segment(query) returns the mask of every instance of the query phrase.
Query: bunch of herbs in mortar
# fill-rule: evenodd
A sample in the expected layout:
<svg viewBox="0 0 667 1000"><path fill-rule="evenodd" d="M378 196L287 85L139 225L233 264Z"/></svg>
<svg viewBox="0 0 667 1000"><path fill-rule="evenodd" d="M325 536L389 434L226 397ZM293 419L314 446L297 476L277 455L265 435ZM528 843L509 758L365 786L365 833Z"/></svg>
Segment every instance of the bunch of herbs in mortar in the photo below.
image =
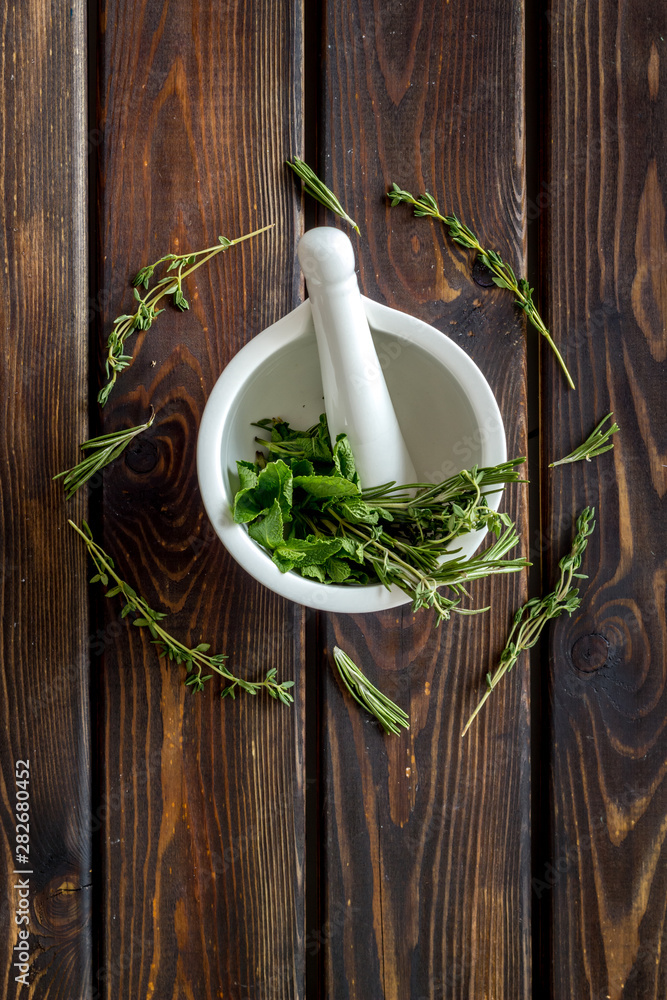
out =
<svg viewBox="0 0 667 1000"><path fill-rule="evenodd" d="M486 496L519 479L520 458L489 468L472 468L435 485L422 483L400 486L390 483L371 489L362 489L348 437L340 434L332 446L324 413L317 424L305 431L293 430L284 419L263 419L256 424L266 435L255 440L268 450L270 461L259 451L256 462L237 461L240 486L232 506L235 522L247 525L250 536L269 552L281 572L293 571L324 584L399 586L412 600L413 611L423 607L436 609L436 623L449 618L451 612L474 613L458 607L470 581L493 574L516 572L528 564L523 558L504 558L519 540L510 516L496 512L488 504ZM486 528L496 536L495 544L472 558L456 557L456 540L466 533ZM447 596L439 590L448 587Z"/></svg>

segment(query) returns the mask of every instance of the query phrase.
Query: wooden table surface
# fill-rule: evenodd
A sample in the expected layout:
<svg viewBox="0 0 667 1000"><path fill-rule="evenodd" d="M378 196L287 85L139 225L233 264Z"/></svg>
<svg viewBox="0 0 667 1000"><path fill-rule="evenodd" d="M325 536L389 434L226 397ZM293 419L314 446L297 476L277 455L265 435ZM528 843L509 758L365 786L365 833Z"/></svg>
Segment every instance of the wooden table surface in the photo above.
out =
<svg viewBox="0 0 667 1000"><path fill-rule="evenodd" d="M322 0L67 0L23 0L2 9L1 429L2 657L0 708L0 996L153 1000L454 1000L664 1000L667 996L667 707L664 499L667 462L664 367L667 345L665 6L646 0L555 0L547 11L532 0ZM211 531L196 484L195 447L202 410L221 371L244 343L297 305L305 294L294 250L304 227L336 221L304 198L283 160L304 154L361 225L355 244L363 293L433 324L471 356L490 382L504 416L510 455L529 454L531 486L505 494L534 569L476 587L476 603L492 611L435 627L428 611L349 616L311 613L264 590L231 560ZM249 678L271 665L296 682L292 709L259 697L220 701L214 684L198 696L89 579L84 549L66 522L86 516L120 569L186 642L209 641ZM133 362L100 412L101 349L115 316L131 307L130 276L168 250L197 249L271 222L274 231L230 251L187 281L189 312L167 310L149 332L132 338ZM596 505L598 526L586 553L581 610L558 621L506 679L464 741L459 736L522 601L549 588L583 505ZM388 207L384 193L392 180L417 193L429 190L529 279L578 387L572 391L507 292L474 283L470 259L437 224ZM328 665L337 642L411 715L411 731L389 739L344 693ZM75 463L79 441L143 421L153 404L156 423L70 503L51 476ZM30 871L25 912L16 873L15 764L30 764ZM612 409L621 428L613 451L590 463L548 469ZM21 929L28 929L29 987L16 981Z"/></svg>

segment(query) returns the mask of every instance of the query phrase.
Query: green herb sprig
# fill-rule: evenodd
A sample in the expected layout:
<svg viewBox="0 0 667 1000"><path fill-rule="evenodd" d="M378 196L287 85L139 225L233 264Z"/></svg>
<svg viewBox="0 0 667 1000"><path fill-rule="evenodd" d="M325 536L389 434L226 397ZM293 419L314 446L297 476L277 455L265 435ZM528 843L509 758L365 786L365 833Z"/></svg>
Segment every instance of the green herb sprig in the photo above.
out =
<svg viewBox="0 0 667 1000"><path fill-rule="evenodd" d="M524 559L504 557L519 541L512 519L489 508L486 497L508 483L519 481L518 467L525 459L517 459L492 468L466 470L438 484L410 484L398 487L391 483L369 490L362 490L347 436L341 434L332 446L324 414L318 424L305 431L293 430L285 420L261 420L257 424L272 435L256 439L277 457L268 462L237 462L241 487L235 495L233 515L236 522L247 525L249 535L270 553L273 561L282 572L294 571L323 583L362 585L373 583L400 587L412 600L413 611L423 607L435 609L437 625L454 611L464 614L478 613L458 607L470 581L493 574L515 572L528 565ZM497 536L494 545L470 559L455 556L458 550L452 547L459 536L480 529L488 529ZM450 595L443 594L440 589L449 587Z"/></svg>
<svg viewBox="0 0 667 1000"><path fill-rule="evenodd" d="M66 492L66 499L70 499L95 473L115 460L136 436L149 428L154 421L155 411L151 405L151 414L147 422L138 426L111 433L83 442L80 446L81 451L91 451L79 464L54 476L53 480L65 477L63 482Z"/></svg>
<svg viewBox="0 0 667 1000"><path fill-rule="evenodd" d="M322 182L308 165L297 157L284 162L299 176L303 183L305 191L326 208L330 210L352 226L356 232L360 233L358 225L345 211L336 195Z"/></svg>
<svg viewBox="0 0 667 1000"><path fill-rule="evenodd" d="M445 216L441 214L433 196L427 193L417 198L394 183L391 190L387 192L392 208L404 202L414 207L414 216L434 218L444 223L448 228L452 239L466 249L474 251L482 264L490 271L492 279L497 286L511 291L515 297L515 304L525 312L530 322L546 340L554 353L570 387L574 389L575 385L563 359L535 305L532 297L534 290L524 278L517 279L511 266L503 261L496 251L483 248L474 233L454 215Z"/></svg>
<svg viewBox="0 0 667 1000"><path fill-rule="evenodd" d="M107 382L98 394L98 403L105 405L115 384L118 374L129 366L132 356L125 353L125 343L134 332L148 330L158 315L165 310L157 308L159 302L166 296L172 296L174 305L181 311L189 309L189 304L184 296L182 284L185 278L218 254L273 227L269 225L233 240L220 236L218 244L199 251L185 254L169 254L142 268L133 281L135 298L138 304L135 313L122 315L116 318L107 342L105 365ZM167 271L176 271L176 275L166 276L159 280L154 288L142 296L138 288L147 290L156 268L168 262Z"/></svg>
<svg viewBox="0 0 667 1000"><path fill-rule="evenodd" d="M370 682L347 654L337 646L333 650L333 659L343 683L348 691L357 702L380 722L381 726L387 734L400 735L400 726L409 730L409 716Z"/></svg>
<svg viewBox="0 0 667 1000"><path fill-rule="evenodd" d="M293 697L289 689L294 685L293 681L278 682L276 668L268 670L263 680L251 682L236 676L225 666L226 654L208 655L209 644L201 643L192 649L172 637L160 624L167 616L164 612L154 611L136 591L119 577L115 569L113 560L94 540L88 524L83 520L81 529L70 519L70 525L84 541L97 572L91 579L91 583L99 582L108 589L110 578L115 585L105 591L108 598L121 594L125 601L121 616L134 615L132 625L148 629L160 657L167 657L178 664L184 664L187 669L185 684L196 691L203 691L206 682L216 673L227 682L221 693L221 697L234 697L237 688L251 695L255 695L265 689L270 696L286 704L293 703Z"/></svg>
<svg viewBox="0 0 667 1000"><path fill-rule="evenodd" d="M598 456L609 450L613 449L614 444L608 439L620 429L616 422L603 431L603 425L612 418L613 413L609 413L597 426L587 439L571 453L563 458L550 464L549 468L582 460L590 461L594 457Z"/></svg>
<svg viewBox="0 0 667 1000"><path fill-rule="evenodd" d="M561 559L559 564L560 576L554 591L545 597L532 599L517 611L507 643L495 672L487 674L487 689L462 732L464 736L496 686L512 668L523 651L534 646L547 622L558 617L566 610L570 615L581 605L578 588L572 586L573 578L587 579L586 575L576 572L579 568L590 536L595 528L594 508L586 507L577 518L575 539L570 553Z"/></svg>

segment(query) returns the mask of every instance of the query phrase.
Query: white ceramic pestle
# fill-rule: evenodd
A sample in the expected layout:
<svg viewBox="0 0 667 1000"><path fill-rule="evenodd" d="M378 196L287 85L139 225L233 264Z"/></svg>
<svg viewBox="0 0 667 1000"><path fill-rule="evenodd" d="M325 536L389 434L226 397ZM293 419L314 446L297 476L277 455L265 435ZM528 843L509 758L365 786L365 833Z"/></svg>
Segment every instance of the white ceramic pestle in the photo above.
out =
<svg viewBox="0 0 667 1000"><path fill-rule="evenodd" d="M340 230L330 227L319 227L306 232L298 244L298 256L307 284L318 348L327 418L332 441L341 433L347 433L363 488L370 488L392 480L400 484L416 482L416 474L399 426L372 338L356 277L354 250L348 237Z"/></svg>

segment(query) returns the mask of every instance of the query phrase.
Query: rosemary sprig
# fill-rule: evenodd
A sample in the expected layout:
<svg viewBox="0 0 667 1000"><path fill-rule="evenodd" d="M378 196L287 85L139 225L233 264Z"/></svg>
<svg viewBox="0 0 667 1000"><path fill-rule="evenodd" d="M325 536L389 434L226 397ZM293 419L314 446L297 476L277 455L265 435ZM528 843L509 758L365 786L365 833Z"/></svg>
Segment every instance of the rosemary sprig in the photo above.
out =
<svg viewBox="0 0 667 1000"><path fill-rule="evenodd" d="M566 610L570 615L580 606L579 589L571 586L573 578L587 579L586 575L576 572L579 568L590 536L595 528L594 508L586 507L577 518L575 539L570 553L559 562L560 576L553 592L542 598L533 598L517 611L507 643L495 672L486 674L487 689L463 730L462 737L466 734L473 721L499 682L513 667L522 652L535 645L547 621L557 618Z"/></svg>
<svg viewBox="0 0 667 1000"><path fill-rule="evenodd" d="M480 613L489 608L463 609L459 607L462 597L470 597L466 586L469 582L492 575L516 572L530 565L522 558L504 558L508 552L518 544L519 538L514 526L506 516L489 512L488 517L480 512L472 527L464 527L462 521L458 534L487 527L492 531L498 531L500 524L506 528L489 548L471 558L454 558L440 564L439 556L445 553L447 543L433 545L405 542L383 531L378 537L365 525L341 525L343 536L361 539L364 544L364 557L379 579L387 587L396 585L412 598L412 611L430 607L436 611L436 627L450 618L452 612L468 615ZM456 595L448 598L439 589L447 587Z"/></svg>
<svg viewBox="0 0 667 1000"><path fill-rule="evenodd" d="M474 233L454 215L445 216L441 214L433 196L427 193L417 198L394 183L391 190L387 192L392 208L404 202L413 206L415 217L431 217L444 223L448 228L452 239L464 248L475 251L480 262L488 268L495 284L499 287L509 289L515 296L515 302L526 314L530 322L546 340L556 356L569 385L573 390L575 386L563 359L535 305L532 296L534 291L525 278L517 279L510 265L504 262L497 252L483 248Z"/></svg>
<svg viewBox="0 0 667 1000"><path fill-rule="evenodd" d="M183 293L182 282L189 275L218 254L273 227L269 225L233 240L220 236L218 244L199 251L180 255L169 254L142 268L133 281L135 298L138 304L134 315L125 314L116 318L107 342L105 365L107 382L98 395L98 403L105 405L116 381L118 374L129 366L133 356L124 353L126 340L137 330L144 331L149 329L157 316L164 310L156 307L165 296L172 296L174 305L181 311L189 309L189 304ZM139 288L147 289L156 268L165 263L169 264L167 271L176 271L175 275L163 277L152 290L142 297Z"/></svg>
<svg viewBox="0 0 667 1000"><path fill-rule="evenodd" d="M368 680L358 667L345 652L337 646L333 649L334 662L344 685L355 700L365 709L378 720L387 734L400 734L400 726L409 729L409 717L404 711L381 692Z"/></svg>
<svg viewBox="0 0 667 1000"><path fill-rule="evenodd" d="M596 457L613 448L614 444L609 442L610 437L620 429L615 421L610 427L603 431L602 428L606 421L612 418L613 413L609 413L597 426L587 439L571 453L561 459L551 463L549 467L553 467L582 460L590 461L592 457Z"/></svg>
<svg viewBox="0 0 667 1000"><path fill-rule="evenodd" d="M268 669L264 680L252 682L236 676L225 666L226 654L208 655L209 644L201 643L192 649L175 639L159 623L167 617L165 613L154 611L136 591L119 577L115 570L113 559L95 542L88 524L83 520L81 529L70 519L69 524L83 539L97 571L90 583L100 582L106 588L111 577L115 585L106 590L106 597L112 597L121 594L125 601L121 616L134 615L133 626L148 628L160 657L166 657L179 664L185 664L187 669L185 684L197 691L203 691L205 683L214 675L204 671L212 671L222 677L227 683L220 695L234 698L237 687L249 694L255 695L264 688L270 696L287 704L293 703L293 697L289 689L294 685L293 681L276 682L277 668Z"/></svg>
<svg viewBox="0 0 667 1000"><path fill-rule="evenodd" d="M359 233L359 228L355 221L346 213L336 195L322 182L308 165L297 157L284 162L299 176L303 183L305 191L321 204L347 222Z"/></svg>
<svg viewBox="0 0 667 1000"><path fill-rule="evenodd" d="M63 483L66 491L66 499L70 499L97 471L114 461L124 450L133 438L147 429L152 425L155 417L155 411L151 405L151 414L147 422L137 426L114 432L83 442L80 446L81 450L91 452L74 467L59 473L53 477L53 481L65 476Z"/></svg>

